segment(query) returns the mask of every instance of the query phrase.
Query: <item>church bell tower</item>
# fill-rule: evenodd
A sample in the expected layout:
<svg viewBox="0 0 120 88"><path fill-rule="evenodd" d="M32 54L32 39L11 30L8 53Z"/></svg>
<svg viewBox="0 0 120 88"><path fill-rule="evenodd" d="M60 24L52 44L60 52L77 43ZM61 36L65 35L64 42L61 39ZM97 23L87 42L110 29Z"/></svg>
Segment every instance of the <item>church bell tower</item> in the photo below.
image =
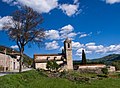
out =
<svg viewBox="0 0 120 88"><path fill-rule="evenodd" d="M73 66L72 53L72 43L71 39L67 38L64 42L64 44L65 56L67 63L67 69L69 70L73 70Z"/></svg>

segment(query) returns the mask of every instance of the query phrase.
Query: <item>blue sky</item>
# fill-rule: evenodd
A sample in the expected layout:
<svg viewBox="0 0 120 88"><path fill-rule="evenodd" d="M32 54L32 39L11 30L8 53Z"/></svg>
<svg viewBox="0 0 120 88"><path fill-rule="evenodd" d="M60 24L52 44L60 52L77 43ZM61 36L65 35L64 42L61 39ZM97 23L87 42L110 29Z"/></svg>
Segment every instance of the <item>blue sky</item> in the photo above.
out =
<svg viewBox="0 0 120 88"><path fill-rule="evenodd" d="M11 15L13 11L17 10L22 5L26 5L32 8L38 12L38 13L42 13L44 20L43 25L42 23L41 27L45 28L46 35L49 36L45 41L45 46L41 48L39 48L35 45L30 48L29 49L26 45L25 49L25 53L31 57L33 57L33 54L37 53L41 54L46 53L60 53L62 48L64 39L67 37L71 38L73 42L72 41L73 49L73 56L74 60L80 60L81 58L81 52L84 48L87 56L87 58L91 59L101 57L110 54L117 53L115 54L120 54L120 4L120 0L43 0L1 0L0 3L0 45L3 45L14 48L17 48L16 43L12 41L11 42L5 32L2 31L2 27L3 23L9 20L9 16Z"/></svg>

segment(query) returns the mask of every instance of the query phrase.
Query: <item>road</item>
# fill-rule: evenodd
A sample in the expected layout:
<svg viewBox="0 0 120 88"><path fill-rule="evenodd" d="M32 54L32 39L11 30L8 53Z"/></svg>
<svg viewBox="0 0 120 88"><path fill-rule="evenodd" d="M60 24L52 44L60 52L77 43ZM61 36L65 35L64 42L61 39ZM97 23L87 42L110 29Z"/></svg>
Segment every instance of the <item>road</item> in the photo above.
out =
<svg viewBox="0 0 120 88"><path fill-rule="evenodd" d="M3 76L9 74L14 74L19 72L19 70L12 70L14 71L6 72L0 72L0 76ZM34 68L24 68L26 69L22 69L22 72L32 70Z"/></svg>

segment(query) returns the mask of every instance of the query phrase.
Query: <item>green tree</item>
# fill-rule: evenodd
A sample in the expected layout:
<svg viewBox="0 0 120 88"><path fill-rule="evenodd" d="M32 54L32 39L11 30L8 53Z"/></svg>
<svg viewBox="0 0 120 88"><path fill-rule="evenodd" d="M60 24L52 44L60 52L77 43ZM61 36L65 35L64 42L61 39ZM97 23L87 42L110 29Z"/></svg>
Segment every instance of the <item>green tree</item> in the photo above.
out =
<svg viewBox="0 0 120 88"><path fill-rule="evenodd" d="M51 61L47 61L46 68L51 71L52 62Z"/></svg>
<svg viewBox="0 0 120 88"><path fill-rule="evenodd" d="M83 49L82 52L82 63L83 65L87 64L86 55Z"/></svg>
<svg viewBox="0 0 120 88"><path fill-rule="evenodd" d="M46 68L51 71L56 71L54 72L58 71L59 67L60 66L56 63L55 59L54 61L48 61L46 65Z"/></svg>
<svg viewBox="0 0 120 88"><path fill-rule="evenodd" d="M59 68L59 66L55 60L53 62L53 67L55 68L53 68L56 72Z"/></svg>
<svg viewBox="0 0 120 88"><path fill-rule="evenodd" d="M111 65L115 66L116 70L120 70L120 60L118 60L111 63L113 64Z"/></svg>

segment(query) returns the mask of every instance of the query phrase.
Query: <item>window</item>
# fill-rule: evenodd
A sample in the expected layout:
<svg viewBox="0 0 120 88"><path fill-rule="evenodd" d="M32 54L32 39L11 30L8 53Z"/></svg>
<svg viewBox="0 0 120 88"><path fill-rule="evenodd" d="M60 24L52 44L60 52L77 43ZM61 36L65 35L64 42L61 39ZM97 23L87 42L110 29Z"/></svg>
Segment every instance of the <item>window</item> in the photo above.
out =
<svg viewBox="0 0 120 88"><path fill-rule="evenodd" d="M47 57L46 61L47 59L47 62L50 57Z"/></svg>
<svg viewBox="0 0 120 88"><path fill-rule="evenodd" d="M55 61L57 57L54 57L54 59Z"/></svg>
<svg viewBox="0 0 120 88"><path fill-rule="evenodd" d="M70 43L68 43L68 48L70 48Z"/></svg>

